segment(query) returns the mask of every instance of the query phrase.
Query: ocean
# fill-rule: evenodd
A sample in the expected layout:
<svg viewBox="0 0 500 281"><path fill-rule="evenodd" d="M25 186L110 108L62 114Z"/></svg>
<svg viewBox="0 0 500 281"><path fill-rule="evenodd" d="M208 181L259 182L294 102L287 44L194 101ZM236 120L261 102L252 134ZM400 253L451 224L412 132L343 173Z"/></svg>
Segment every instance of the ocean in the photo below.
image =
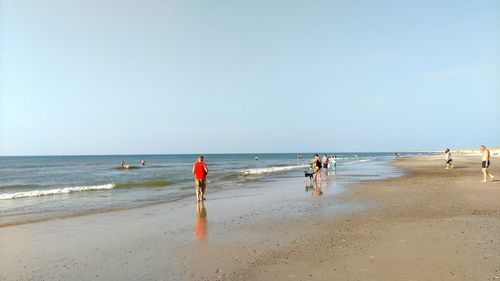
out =
<svg viewBox="0 0 500 281"><path fill-rule="evenodd" d="M178 200L194 194L193 177L191 173L192 166L198 155L114 155L112 156L44 156L0 157L0 227L9 225L62 217L110 211ZM250 182L261 182L264 189L266 180L284 177L304 177L304 171L308 169L313 153L282 153L280 154L205 154L205 161L210 171L207 182L207 193L223 189L237 188ZM363 153L337 153L338 160L336 177L345 182L368 179L380 179L393 176L399 176L401 172L387 165L388 161L394 159L394 153ZM128 169L118 168L121 161L132 166ZM402 153L401 157L429 153ZM147 162L144 166L139 165L142 158ZM297 155L303 155L305 159L299 159Z"/></svg>

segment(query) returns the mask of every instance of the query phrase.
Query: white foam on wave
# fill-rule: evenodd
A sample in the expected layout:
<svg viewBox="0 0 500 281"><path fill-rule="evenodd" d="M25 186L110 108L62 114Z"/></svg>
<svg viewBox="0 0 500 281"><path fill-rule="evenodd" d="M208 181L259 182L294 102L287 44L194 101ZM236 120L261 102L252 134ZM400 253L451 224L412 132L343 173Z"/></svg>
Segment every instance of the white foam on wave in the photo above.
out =
<svg viewBox="0 0 500 281"><path fill-rule="evenodd" d="M350 165L358 163L362 163L371 161L373 159L360 159L360 160L348 162L341 162L340 165Z"/></svg>
<svg viewBox="0 0 500 281"><path fill-rule="evenodd" d="M280 166L261 168L257 168L245 170L240 171L244 175L257 175L276 172L281 172L290 170L295 169L309 167L309 165L293 165L291 166Z"/></svg>
<svg viewBox="0 0 500 281"><path fill-rule="evenodd" d="M0 200L5 200L22 198L35 197L46 196L51 195L66 194L75 192L88 191L107 190L111 189L115 187L115 185L111 183L111 184L98 185L94 186L69 187L53 189L41 190L33 190L24 192L6 193L0 193Z"/></svg>

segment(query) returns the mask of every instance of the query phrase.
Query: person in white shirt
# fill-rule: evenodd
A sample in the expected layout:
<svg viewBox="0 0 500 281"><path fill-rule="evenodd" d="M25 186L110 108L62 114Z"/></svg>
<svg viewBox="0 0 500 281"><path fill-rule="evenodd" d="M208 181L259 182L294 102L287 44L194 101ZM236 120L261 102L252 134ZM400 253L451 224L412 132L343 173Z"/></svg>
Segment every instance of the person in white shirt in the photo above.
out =
<svg viewBox="0 0 500 281"><path fill-rule="evenodd" d="M444 153L445 153L446 165L446 169L451 169L455 166L452 165L452 161L451 152L449 148L447 148Z"/></svg>
<svg viewBox="0 0 500 281"><path fill-rule="evenodd" d="M337 162L337 158L336 155L332 155L331 159L330 159L332 170L335 171L336 169Z"/></svg>

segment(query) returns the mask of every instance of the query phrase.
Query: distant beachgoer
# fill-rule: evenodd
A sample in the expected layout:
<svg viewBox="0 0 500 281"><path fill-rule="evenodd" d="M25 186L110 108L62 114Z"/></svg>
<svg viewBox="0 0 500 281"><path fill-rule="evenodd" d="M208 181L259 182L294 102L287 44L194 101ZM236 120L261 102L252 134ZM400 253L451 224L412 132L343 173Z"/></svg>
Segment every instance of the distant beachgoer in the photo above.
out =
<svg viewBox="0 0 500 281"><path fill-rule="evenodd" d="M315 154L313 160L312 160L314 172L314 180L321 180L321 170L322 164L320 158L318 154Z"/></svg>
<svg viewBox="0 0 500 281"><path fill-rule="evenodd" d="M141 166L145 166L145 161L143 158L141 161Z"/></svg>
<svg viewBox="0 0 500 281"><path fill-rule="evenodd" d="M481 145L480 149L482 156L482 171L484 178L482 182L487 182L487 176L489 176L491 181L493 181L494 177L489 170L490 162L490 150L483 145Z"/></svg>
<svg viewBox="0 0 500 281"><path fill-rule="evenodd" d="M451 152L449 148L447 148L444 153L445 153L446 165L446 169L451 169L455 166L452 165L452 159Z"/></svg>
<svg viewBox="0 0 500 281"><path fill-rule="evenodd" d="M336 169L337 161L337 159L336 155L332 155L331 159L330 160L333 171L337 170Z"/></svg>
<svg viewBox="0 0 500 281"><path fill-rule="evenodd" d="M197 202L204 200L205 200L204 193L205 195L206 183L206 176L208 173L208 169L205 163L204 162L204 158L203 156L199 156L198 160L193 166L192 172L194 175L196 196Z"/></svg>
<svg viewBox="0 0 500 281"><path fill-rule="evenodd" d="M327 155L325 153L322 158L322 167L326 169L328 169L329 160Z"/></svg>
<svg viewBox="0 0 500 281"><path fill-rule="evenodd" d="M120 167L124 167L125 166L125 162L122 160L120 163Z"/></svg>
<svg viewBox="0 0 500 281"><path fill-rule="evenodd" d="M395 154L395 158L398 159L400 156L400 154L396 152Z"/></svg>

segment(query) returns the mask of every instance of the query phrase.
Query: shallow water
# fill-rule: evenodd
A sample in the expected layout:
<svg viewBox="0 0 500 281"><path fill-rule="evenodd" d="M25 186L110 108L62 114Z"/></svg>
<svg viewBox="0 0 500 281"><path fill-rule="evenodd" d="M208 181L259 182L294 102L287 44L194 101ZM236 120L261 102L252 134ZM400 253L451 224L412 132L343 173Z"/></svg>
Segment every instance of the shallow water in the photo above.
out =
<svg viewBox="0 0 500 281"><path fill-rule="evenodd" d="M60 156L28 157L0 157L0 226L57 217L113 210L175 200L194 194L191 171L192 165L197 155L127 155L125 156ZM208 186L210 192L220 189L237 188L250 182L263 182L292 177L303 177L303 171L308 170L311 154L300 153L288 154L220 154L206 155L205 159L209 169ZM399 175L398 171L385 165L393 157L393 153L339 153L336 181L347 183L358 180L382 178ZM123 160L127 164L138 167L133 169L119 169L118 164ZM141 159L145 159L147 164L143 167L139 166ZM299 154L304 155L304 159L296 159Z"/></svg>

